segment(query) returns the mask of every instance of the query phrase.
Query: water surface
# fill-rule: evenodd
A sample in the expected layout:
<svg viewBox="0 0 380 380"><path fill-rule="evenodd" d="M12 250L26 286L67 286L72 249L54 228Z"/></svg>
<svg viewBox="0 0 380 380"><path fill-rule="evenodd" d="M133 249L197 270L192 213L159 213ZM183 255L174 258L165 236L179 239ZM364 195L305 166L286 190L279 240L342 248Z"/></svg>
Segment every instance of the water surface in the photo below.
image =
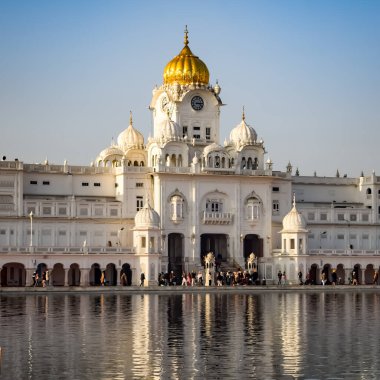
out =
<svg viewBox="0 0 380 380"><path fill-rule="evenodd" d="M191 379L364 379L380 379L380 293L375 291L353 292L280 293L267 291L260 294L235 293L213 294L146 294L142 295L112 294L94 294L0 295L0 344L3 348L1 379Z"/></svg>

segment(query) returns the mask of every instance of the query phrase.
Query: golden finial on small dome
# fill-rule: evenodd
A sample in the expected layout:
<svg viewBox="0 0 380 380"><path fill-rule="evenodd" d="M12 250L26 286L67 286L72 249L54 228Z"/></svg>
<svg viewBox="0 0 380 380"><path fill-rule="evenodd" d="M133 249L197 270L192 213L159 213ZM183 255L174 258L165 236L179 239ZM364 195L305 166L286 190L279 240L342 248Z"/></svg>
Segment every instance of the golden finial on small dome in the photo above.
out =
<svg viewBox="0 0 380 380"><path fill-rule="evenodd" d="M130 113L129 124L132 126L133 125L132 112L131 110Z"/></svg>
<svg viewBox="0 0 380 380"><path fill-rule="evenodd" d="M243 105L242 118L242 120L245 121L245 110Z"/></svg>
<svg viewBox="0 0 380 380"><path fill-rule="evenodd" d="M185 29L184 34L185 32L184 41L184 45L187 46L189 42L188 39L188 32L187 25L185 25Z"/></svg>

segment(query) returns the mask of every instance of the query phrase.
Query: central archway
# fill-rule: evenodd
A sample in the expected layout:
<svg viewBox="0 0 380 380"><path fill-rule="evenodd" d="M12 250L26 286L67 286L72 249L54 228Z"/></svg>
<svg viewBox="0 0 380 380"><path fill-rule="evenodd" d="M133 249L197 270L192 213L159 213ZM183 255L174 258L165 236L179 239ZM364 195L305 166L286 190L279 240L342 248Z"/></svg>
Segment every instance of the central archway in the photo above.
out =
<svg viewBox="0 0 380 380"><path fill-rule="evenodd" d="M204 257L210 252L214 253L216 261L220 264L223 262L227 262L229 258L228 245L228 235L224 234L201 234L201 246L200 255L201 263L204 264Z"/></svg>
<svg viewBox="0 0 380 380"><path fill-rule="evenodd" d="M263 239L258 236L260 235L253 234L249 234L244 237L244 257L245 263L249 257L251 253L254 253L256 257L263 257Z"/></svg>

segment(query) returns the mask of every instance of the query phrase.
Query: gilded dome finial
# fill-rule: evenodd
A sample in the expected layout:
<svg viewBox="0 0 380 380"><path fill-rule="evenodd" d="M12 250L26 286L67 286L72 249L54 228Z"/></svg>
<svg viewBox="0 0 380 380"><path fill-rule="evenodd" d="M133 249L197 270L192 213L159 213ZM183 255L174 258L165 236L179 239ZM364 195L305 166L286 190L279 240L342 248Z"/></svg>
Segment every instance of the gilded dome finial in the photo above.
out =
<svg viewBox="0 0 380 380"><path fill-rule="evenodd" d="M243 105L242 116L242 120L245 121L245 110Z"/></svg>
<svg viewBox="0 0 380 380"><path fill-rule="evenodd" d="M129 124L132 126L133 125L132 112L131 110L130 113Z"/></svg>
<svg viewBox="0 0 380 380"><path fill-rule="evenodd" d="M296 205L296 202L295 191L293 194L293 207L297 206Z"/></svg>
<svg viewBox="0 0 380 380"><path fill-rule="evenodd" d="M187 25L185 25L185 29L184 34L185 32L184 41L184 45L187 46L189 42L188 39L188 32Z"/></svg>

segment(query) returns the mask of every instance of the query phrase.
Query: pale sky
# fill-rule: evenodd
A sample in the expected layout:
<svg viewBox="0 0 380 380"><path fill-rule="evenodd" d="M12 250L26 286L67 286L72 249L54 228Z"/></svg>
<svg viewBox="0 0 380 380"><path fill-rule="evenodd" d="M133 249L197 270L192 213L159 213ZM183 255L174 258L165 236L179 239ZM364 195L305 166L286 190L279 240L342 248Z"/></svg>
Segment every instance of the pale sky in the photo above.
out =
<svg viewBox="0 0 380 380"><path fill-rule="evenodd" d="M274 170L284 171L288 161L304 175L334 176L338 168L340 175L357 176L375 171L380 176L380 0L264 1L136 1L106 0L100 1L0 0L0 155L30 163L43 162L47 157L50 163L61 164L66 160L72 165L87 165L129 125L129 110L133 111L134 125L146 138L152 133L151 113L148 109L154 85L161 84L164 66L183 48L183 30L188 24L190 47L208 66L212 85L217 79L222 90L220 95L224 104L221 114L221 145L241 119L242 106L245 106L246 120L265 142L267 155L274 163Z"/></svg>

